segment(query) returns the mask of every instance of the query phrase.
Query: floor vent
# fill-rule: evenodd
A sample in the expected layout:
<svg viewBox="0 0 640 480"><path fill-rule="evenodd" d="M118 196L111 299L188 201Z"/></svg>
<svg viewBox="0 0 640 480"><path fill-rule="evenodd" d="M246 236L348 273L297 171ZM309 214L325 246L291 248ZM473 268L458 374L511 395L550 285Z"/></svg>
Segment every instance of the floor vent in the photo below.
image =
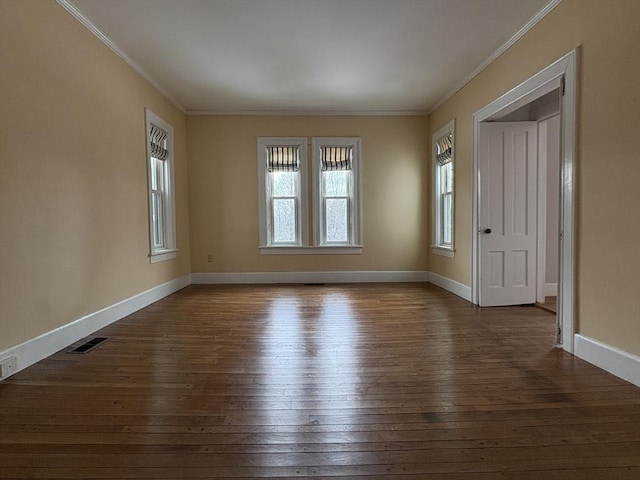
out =
<svg viewBox="0 0 640 480"><path fill-rule="evenodd" d="M68 353L87 353L108 339L105 337L95 337L87 342L69 351Z"/></svg>

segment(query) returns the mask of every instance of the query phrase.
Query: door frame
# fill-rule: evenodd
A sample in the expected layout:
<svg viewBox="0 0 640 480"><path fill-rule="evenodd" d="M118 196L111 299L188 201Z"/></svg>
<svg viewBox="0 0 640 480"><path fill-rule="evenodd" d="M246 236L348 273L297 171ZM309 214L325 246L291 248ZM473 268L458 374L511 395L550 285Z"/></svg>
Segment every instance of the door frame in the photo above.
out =
<svg viewBox="0 0 640 480"><path fill-rule="evenodd" d="M537 272L536 301L541 304L545 303L546 292L547 260L547 230L549 227L547 219L547 210L548 177L550 170L548 166L549 160L547 148L547 142L549 131L547 121L560 116L559 112L537 120L538 126L538 147L544 146L545 150L538 149L538 192L537 205L538 209L537 230ZM556 261L555 265L556 275L556 291L555 296L557 296L559 261ZM558 158L558 173L559 175L559 156ZM559 181L557 184L559 196ZM557 243L557 248L559 248L559 239ZM559 227L559 218L556 227ZM558 124L558 136L560 127ZM556 205L559 206L559 199Z"/></svg>
<svg viewBox="0 0 640 480"><path fill-rule="evenodd" d="M558 294L558 323L560 330L558 338L564 350L573 353L574 325L575 234L575 177L576 137L577 65L578 49L574 49L522 83L473 114L473 169L472 260L472 302L478 306L480 298L479 230L479 166L478 161L479 139L479 124L495 117L506 115L556 89L561 87L561 100L560 113L561 117L560 202L560 234Z"/></svg>

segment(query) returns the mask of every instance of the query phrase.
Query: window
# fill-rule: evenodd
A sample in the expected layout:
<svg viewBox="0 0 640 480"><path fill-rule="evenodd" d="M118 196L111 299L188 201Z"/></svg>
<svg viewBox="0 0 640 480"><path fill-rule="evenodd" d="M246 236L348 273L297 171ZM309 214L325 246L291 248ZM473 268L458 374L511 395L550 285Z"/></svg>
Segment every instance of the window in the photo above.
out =
<svg viewBox="0 0 640 480"><path fill-rule="evenodd" d="M312 138L312 179L313 185L312 216L309 215L307 187L309 183L307 154L308 144L306 137L258 137L257 144L259 191L260 254L344 254L361 253L360 236L359 169L360 138ZM311 226L313 230L313 244L309 243Z"/></svg>
<svg viewBox="0 0 640 480"><path fill-rule="evenodd" d="M173 183L173 130L171 126L159 117L149 110L146 110L147 155L148 159L149 220L150 244L150 251L149 255L151 263L155 263L176 257L175 225Z"/></svg>
<svg viewBox="0 0 640 480"><path fill-rule="evenodd" d="M274 138L260 137L258 141L258 164L260 180L260 243L262 247L271 246L275 247L302 246L306 243L307 234L306 165L307 142L305 138Z"/></svg>
<svg viewBox="0 0 640 480"><path fill-rule="evenodd" d="M313 201L315 245L322 246L356 246L360 244L360 234L359 221L360 215L358 190L360 142L359 138L314 138L312 142L313 158L313 177L314 192Z"/></svg>
<svg viewBox="0 0 640 480"><path fill-rule="evenodd" d="M434 178L434 197L433 202L434 206L433 223L433 253L454 257L454 163L455 149L454 145L455 125L453 119L432 136L433 152Z"/></svg>

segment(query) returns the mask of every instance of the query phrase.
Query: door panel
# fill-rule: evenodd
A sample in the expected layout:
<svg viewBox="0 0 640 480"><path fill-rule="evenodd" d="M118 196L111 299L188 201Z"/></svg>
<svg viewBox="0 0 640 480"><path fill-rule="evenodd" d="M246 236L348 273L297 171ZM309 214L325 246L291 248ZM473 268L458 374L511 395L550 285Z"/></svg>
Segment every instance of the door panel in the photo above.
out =
<svg viewBox="0 0 640 480"><path fill-rule="evenodd" d="M480 187L479 212L480 283L480 306L512 305L534 303L536 295L537 149L537 122L516 122L512 123L480 123L479 148L479 183Z"/></svg>

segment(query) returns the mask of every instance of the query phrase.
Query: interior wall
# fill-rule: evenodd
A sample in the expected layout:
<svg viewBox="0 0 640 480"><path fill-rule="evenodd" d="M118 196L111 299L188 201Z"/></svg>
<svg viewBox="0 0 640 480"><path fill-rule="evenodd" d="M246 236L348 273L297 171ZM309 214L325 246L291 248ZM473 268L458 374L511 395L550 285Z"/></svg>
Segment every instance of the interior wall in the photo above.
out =
<svg viewBox="0 0 640 480"><path fill-rule="evenodd" d="M82 25L53 0L1 0L0 6L0 226L0 350L9 348L160 284L189 273L189 243L185 115L137 74ZM175 136L175 165L178 257L174 260L151 265L148 258L149 246L145 122L144 107L149 108L173 125Z"/></svg>
<svg viewBox="0 0 640 480"><path fill-rule="evenodd" d="M579 46L577 159L576 234L576 319L579 333L636 355L640 354L640 257L637 252L640 241L640 215L635 214L640 203L640 162L638 158L640 139L636 131L640 121L640 31L640 3L635 0L617 0L611 3L592 0L564 0L530 31L429 117L432 132L451 119L456 118L456 253L453 259L430 254L430 270L467 285L471 285L473 138L473 114L570 51ZM603 163L604 158L616 158L615 168L606 168Z"/></svg>
<svg viewBox="0 0 640 480"><path fill-rule="evenodd" d="M189 153L190 183L192 272L199 273L322 271L421 271L427 269L428 197L428 121L426 116L189 116L187 122ZM314 136L359 136L362 142L361 168L362 230L363 253L359 255L259 255L256 140L260 136L302 136L310 139ZM207 254L213 254L213 262L207 262Z"/></svg>

